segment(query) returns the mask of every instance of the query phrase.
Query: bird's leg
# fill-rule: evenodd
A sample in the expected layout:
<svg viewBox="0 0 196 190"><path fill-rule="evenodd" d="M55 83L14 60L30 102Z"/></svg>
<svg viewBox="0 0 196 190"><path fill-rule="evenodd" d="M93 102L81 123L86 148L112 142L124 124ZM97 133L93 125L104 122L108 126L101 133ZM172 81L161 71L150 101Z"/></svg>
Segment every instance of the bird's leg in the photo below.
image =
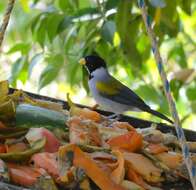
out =
<svg viewBox="0 0 196 190"><path fill-rule="evenodd" d="M92 110L96 110L99 106L100 105L96 104L92 106L91 109Z"/></svg>
<svg viewBox="0 0 196 190"><path fill-rule="evenodd" d="M112 119L114 121L118 121L121 117L121 115L119 114L113 114L108 116L107 115L107 119Z"/></svg>

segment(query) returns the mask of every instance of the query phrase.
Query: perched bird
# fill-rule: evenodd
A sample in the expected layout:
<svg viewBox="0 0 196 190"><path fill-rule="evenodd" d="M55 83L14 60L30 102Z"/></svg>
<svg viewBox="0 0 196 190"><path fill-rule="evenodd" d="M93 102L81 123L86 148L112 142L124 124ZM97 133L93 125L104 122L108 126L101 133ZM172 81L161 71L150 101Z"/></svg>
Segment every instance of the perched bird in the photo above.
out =
<svg viewBox="0 0 196 190"><path fill-rule="evenodd" d="M171 123L173 123L171 120L164 115L150 108L139 96L126 86L112 76L110 74L107 69L107 68L106 64L104 60L98 56L92 55L80 59L79 64L84 65L89 75L89 79L88 84L91 92L98 105L102 106L104 110L112 112L116 114L120 114L124 112L129 110L136 111L140 111L147 112L165 120Z"/></svg>

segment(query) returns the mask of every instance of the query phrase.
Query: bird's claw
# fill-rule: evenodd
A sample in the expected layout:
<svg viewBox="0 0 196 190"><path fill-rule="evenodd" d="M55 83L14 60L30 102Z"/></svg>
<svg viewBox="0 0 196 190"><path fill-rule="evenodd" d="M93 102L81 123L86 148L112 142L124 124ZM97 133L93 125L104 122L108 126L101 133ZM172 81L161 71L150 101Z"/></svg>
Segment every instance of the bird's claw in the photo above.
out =
<svg viewBox="0 0 196 190"><path fill-rule="evenodd" d="M113 114L106 117L106 118L113 121L114 122L120 120L121 117L120 114Z"/></svg>

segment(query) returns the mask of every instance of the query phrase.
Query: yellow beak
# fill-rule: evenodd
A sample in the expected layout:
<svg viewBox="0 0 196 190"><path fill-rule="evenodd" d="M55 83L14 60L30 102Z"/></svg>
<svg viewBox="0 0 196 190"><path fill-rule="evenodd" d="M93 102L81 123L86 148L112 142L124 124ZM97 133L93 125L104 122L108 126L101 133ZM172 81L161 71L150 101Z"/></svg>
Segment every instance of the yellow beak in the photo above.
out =
<svg viewBox="0 0 196 190"><path fill-rule="evenodd" d="M79 64L84 65L86 64L86 60L83 58L82 57L79 61Z"/></svg>

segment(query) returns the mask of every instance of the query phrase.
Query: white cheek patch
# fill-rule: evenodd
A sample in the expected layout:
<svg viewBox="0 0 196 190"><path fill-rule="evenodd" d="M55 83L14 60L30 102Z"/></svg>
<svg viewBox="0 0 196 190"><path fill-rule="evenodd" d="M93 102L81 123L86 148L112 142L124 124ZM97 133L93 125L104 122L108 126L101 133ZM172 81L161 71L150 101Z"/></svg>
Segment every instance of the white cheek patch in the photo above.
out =
<svg viewBox="0 0 196 190"><path fill-rule="evenodd" d="M87 66L85 64L85 69L86 69L89 75L90 75L90 72Z"/></svg>

